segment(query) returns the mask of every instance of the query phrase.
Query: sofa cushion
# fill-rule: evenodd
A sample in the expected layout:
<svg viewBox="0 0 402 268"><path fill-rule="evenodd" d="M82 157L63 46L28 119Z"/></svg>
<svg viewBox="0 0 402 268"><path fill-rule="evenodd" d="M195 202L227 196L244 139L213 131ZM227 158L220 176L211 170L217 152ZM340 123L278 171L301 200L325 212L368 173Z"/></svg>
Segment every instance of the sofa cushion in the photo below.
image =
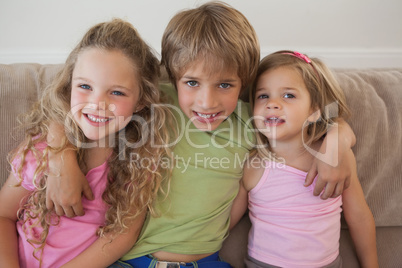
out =
<svg viewBox="0 0 402 268"><path fill-rule="evenodd" d="M356 144L353 149L357 162L358 176L365 194L366 200L373 213L377 226L402 226L402 109L402 69L394 70L363 70L335 70L335 75L346 96L347 103L350 108L352 115L348 122L352 128L357 138Z"/></svg>
<svg viewBox="0 0 402 268"><path fill-rule="evenodd" d="M8 65L0 64L0 126L0 135L2 138L0 142L0 187L8 177L10 169L6 159L7 154L19 144L23 137L23 131L17 128L18 124L17 120L17 116L28 111L34 102L38 99L38 95L55 75L61 69L62 65L19 64L12 64Z"/></svg>

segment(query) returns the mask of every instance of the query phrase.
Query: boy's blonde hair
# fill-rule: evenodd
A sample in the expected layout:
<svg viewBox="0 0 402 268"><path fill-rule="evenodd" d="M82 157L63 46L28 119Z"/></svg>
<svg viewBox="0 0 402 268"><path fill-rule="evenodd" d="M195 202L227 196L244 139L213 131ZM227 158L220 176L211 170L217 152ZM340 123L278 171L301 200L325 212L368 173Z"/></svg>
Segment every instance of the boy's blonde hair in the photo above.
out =
<svg viewBox="0 0 402 268"><path fill-rule="evenodd" d="M253 110L254 106L256 93L256 87L260 76L267 71L282 67L291 68L297 71L301 76L310 95L311 101L311 108L315 111L320 111L320 118L314 122L310 122L307 128L308 140L304 142L308 145L319 140L324 137L331 125L339 118L346 118L350 113L346 103L344 94L333 74L327 66L322 61L317 58L308 58L307 56L297 52L286 50L278 51L267 56L261 60L257 73L256 79L250 92L250 103ZM257 142L259 149L260 156L272 157L270 151L271 149L267 138L259 132L257 132Z"/></svg>
<svg viewBox="0 0 402 268"><path fill-rule="evenodd" d="M115 135L113 152L108 161L109 170L107 186L102 198L108 206L105 221L105 225L100 227L98 233L101 237L106 233L121 233L126 229L130 222L147 209L154 214L153 202L164 181L168 182L172 165L168 166L158 165L160 158L165 157L171 158L171 154L168 148L159 145L169 144L170 136L166 126L173 120L168 109L161 105L153 105L161 102L158 86L159 74L159 62L148 45L144 42L136 30L131 24L119 19L115 19L109 22L100 23L89 29L82 39L69 55L62 70L57 76L49 87L44 90L40 100L35 106L31 113L24 118L27 129L24 145L12 156L21 158L21 163L17 171L21 181L21 175L26 155L29 151L33 152L37 159L38 166L34 175L34 184L37 188L28 199L20 214L25 222L37 218L44 230L39 240L31 239L29 243L38 245L34 252L35 257L41 259L35 255L42 252L50 226L58 222L58 216L52 211L47 210L45 201L48 158L49 151L62 151L68 148L72 148L77 151L78 162L83 163L85 148L81 148L77 145L87 142L84 134L72 118L70 105L72 82L72 75L77 59L82 51L93 48L102 49L108 51L119 51L130 59L137 74L140 91L138 103L145 107L133 115L142 120L131 120L125 128ZM64 137L62 144L59 148L53 148L48 145L42 154L36 149L35 145L46 140L50 123L56 123L65 126L66 134L69 138ZM144 159L155 160L154 165L144 166L131 159L134 154L137 159ZM132 146L136 144L141 144L141 146Z"/></svg>
<svg viewBox="0 0 402 268"><path fill-rule="evenodd" d="M225 70L236 71L242 83L242 91L252 83L256 74L260 57L260 52L259 43L255 31L244 15L227 4L216 1L203 4L197 8L182 11L175 15L170 21L165 30L162 40L162 54L161 63L165 66L171 82L175 85L177 80L191 64L200 59L205 60L206 66L212 74L218 71Z"/></svg>

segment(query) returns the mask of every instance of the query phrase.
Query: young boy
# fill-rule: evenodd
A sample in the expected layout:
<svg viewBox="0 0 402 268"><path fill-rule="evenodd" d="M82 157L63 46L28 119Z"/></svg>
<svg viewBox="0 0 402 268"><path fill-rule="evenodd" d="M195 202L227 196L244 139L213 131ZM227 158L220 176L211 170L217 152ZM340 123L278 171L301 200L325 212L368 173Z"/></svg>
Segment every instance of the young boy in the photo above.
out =
<svg viewBox="0 0 402 268"><path fill-rule="evenodd" d="M255 144L254 134L249 119L248 106L238 100L239 96L246 91L256 74L260 57L258 40L252 26L240 12L221 2L211 2L194 9L180 12L171 20L165 31L162 42L162 63L166 68L174 88L169 85L162 85L161 89L169 96L176 107L181 107L175 113L180 130L177 142L174 146L175 165L167 199L162 197L153 205L161 216L147 218L140 236L134 248L121 259L135 267L199 267L230 267L230 265L219 260L218 252L228 234L229 225L235 223L244 212L245 208L239 208L238 217L230 222L230 215L233 202L237 195L244 161ZM73 200L63 190L72 191L69 184L74 180L68 176L73 172L78 173L73 153L64 154L64 166L61 172L65 180L55 179L50 186L49 206L53 205L51 198L55 204L57 213L73 215L82 212L76 198L82 191L84 182L76 179L72 188L75 192ZM340 143L340 152L343 157L353 144L353 135L346 124L340 130L349 138ZM340 183L334 182L327 185L325 194L329 197L337 186L335 196L342 192L345 176L340 176ZM318 168L323 169L325 174L334 170L320 162ZM340 170L351 170L346 163L334 169L338 175ZM54 166L59 166L60 160L55 156ZM65 203L59 201L66 197L72 201ZM88 188L84 188L85 195L90 196Z"/></svg>

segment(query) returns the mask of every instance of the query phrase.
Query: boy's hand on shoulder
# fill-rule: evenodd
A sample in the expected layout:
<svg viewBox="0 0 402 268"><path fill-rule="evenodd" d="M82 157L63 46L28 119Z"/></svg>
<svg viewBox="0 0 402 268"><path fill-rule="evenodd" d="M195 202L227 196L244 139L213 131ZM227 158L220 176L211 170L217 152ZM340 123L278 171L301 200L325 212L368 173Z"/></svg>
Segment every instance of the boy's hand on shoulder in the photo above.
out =
<svg viewBox="0 0 402 268"><path fill-rule="evenodd" d="M89 200L93 200L93 195L88 183L83 173L79 170L71 169L69 173L59 177L53 177L49 176L47 181L46 198L46 205L49 210L54 209L57 215L70 217L81 216L85 214L82 204L82 194Z"/></svg>
<svg viewBox="0 0 402 268"><path fill-rule="evenodd" d="M51 151L49 153L49 171L46 188L46 207L50 210L54 209L57 215L62 216L66 215L68 217L81 216L85 214L82 205L81 199L83 194L88 200L93 200L93 194L91 189L85 176L82 172L77 162L76 153L74 150L66 149L61 152L55 153ZM64 126L51 122L47 139L48 144L52 146L57 147L61 145L60 142L65 135L64 130Z"/></svg>
<svg viewBox="0 0 402 268"><path fill-rule="evenodd" d="M320 160L315 158L314 162L307 175L304 186L310 186L313 182L315 177L317 176L316 182L313 193L316 196L320 195L321 198L325 200L331 197L333 198L337 197L342 194L345 189L349 186L351 177L351 171L352 167L348 164L352 162L348 160L355 157L351 149L347 157L342 159L335 167Z"/></svg>
<svg viewBox="0 0 402 268"><path fill-rule="evenodd" d="M311 185L318 173L318 175L313 194L317 196L321 194L321 199L326 199L330 197L337 197L342 194L345 189L349 186L352 173L357 167L353 165L354 155L351 149L357 140L350 126L342 119L338 119L336 124L332 125L323 141L322 145L317 153L312 166L307 175L305 182L305 186Z"/></svg>
<svg viewBox="0 0 402 268"><path fill-rule="evenodd" d="M82 195L84 195L89 201L94 199L92 191L85 176L82 172L78 165L75 152L71 150L65 150L64 152L53 155L49 158L49 165L50 171L47 179L46 198L46 205L49 210L54 209L57 215L62 216L66 215L68 217L81 216L85 214L82 205Z"/></svg>

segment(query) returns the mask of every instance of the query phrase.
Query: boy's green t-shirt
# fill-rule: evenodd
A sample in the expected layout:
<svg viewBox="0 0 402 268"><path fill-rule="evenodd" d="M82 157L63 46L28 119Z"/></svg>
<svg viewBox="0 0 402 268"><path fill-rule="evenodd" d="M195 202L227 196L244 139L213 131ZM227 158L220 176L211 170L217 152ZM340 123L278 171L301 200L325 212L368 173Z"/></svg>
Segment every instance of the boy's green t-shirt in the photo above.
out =
<svg viewBox="0 0 402 268"><path fill-rule="evenodd" d="M243 164L255 143L254 133L251 126L248 107L245 103L239 101L235 111L215 130L211 132L199 131L180 110L178 103L176 90L170 85L161 85L161 90L173 99L172 108L178 123L179 135L173 151L174 155L174 169L172 175L169 194L167 198L161 197L156 201L155 206L160 216L154 217L148 215L137 243L122 259L126 260L161 251L183 254L197 254L212 253L220 250L223 240L227 237L232 203L239 190L239 181L242 177Z"/></svg>

